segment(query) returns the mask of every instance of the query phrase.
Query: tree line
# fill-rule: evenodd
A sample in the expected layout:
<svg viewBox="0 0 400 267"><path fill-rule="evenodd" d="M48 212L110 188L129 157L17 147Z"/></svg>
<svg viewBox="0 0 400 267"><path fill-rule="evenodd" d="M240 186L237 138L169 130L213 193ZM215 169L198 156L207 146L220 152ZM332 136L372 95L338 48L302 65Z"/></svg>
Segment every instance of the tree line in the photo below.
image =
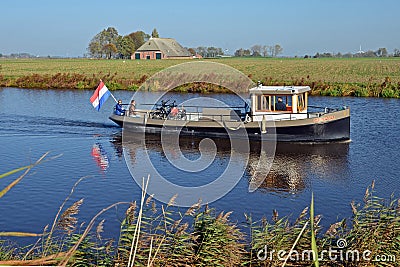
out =
<svg viewBox="0 0 400 267"><path fill-rule="evenodd" d="M314 56L306 55L303 57L305 58L363 58L384 57L400 57L400 50L396 48L396 49L393 50L393 53L389 53L387 49L383 47L376 50L377 51L370 50L363 52L365 51L360 51L353 53L347 53L343 54L339 52L340 53L333 53L327 52L321 53L317 52Z"/></svg>
<svg viewBox="0 0 400 267"><path fill-rule="evenodd" d="M283 49L279 44L273 45L274 46L266 45L259 45L257 44L248 49L245 49L241 48L235 51L234 55L237 57L251 57L249 56L256 57L275 57L282 53Z"/></svg>
<svg viewBox="0 0 400 267"><path fill-rule="evenodd" d="M93 37L89 44L88 49L89 56L96 58L105 58L109 59L114 58L126 59L130 59L131 55L151 37L155 38L159 38L159 34L157 30L153 28L151 35L146 33L142 31L136 31L124 36L118 34L118 31L112 27L108 27L97 34Z"/></svg>
<svg viewBox="0 0 400 267"><path fill-rule="evenodd" d="M148 34L143 31L136 31L124 36L118 34L118 32L113 26L103 30L94 36L87 47L89 57L98 58L104 58L109 59L113 58L126 59L130 59L131 55L151 37L156 38L160 37L157 29L153 29L152 33ZM216 57L224 55L224 49L212 46L210 47L201 46L196 48L187 48L192 56L199 55L203 57Z"/></svg>

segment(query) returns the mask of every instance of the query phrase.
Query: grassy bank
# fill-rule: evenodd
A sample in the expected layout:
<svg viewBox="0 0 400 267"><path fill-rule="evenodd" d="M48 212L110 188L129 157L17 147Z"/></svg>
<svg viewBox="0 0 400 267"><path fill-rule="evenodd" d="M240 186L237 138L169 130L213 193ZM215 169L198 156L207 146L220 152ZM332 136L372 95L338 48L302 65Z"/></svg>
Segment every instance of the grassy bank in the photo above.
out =
<svg viewBox="0 0 400 267"><path fill-rule="evenodd" d="M253 221L251 215L244 215L243 226L229 219L230 212L217 213L207 205L201 206L200 202L187 209L175 207L176 196L172 197L168 204L156 204L152 196L145 194L148 182L143 181L142 197L139 202L127 203L115 203L98 212L90 222L83 224L77 218L80 208L84 203L83 199L77 201L68 207L69 200L83 177L74 186L56 215L53 223L45 228L42 234L0 232L0 265L46 265L79 266L286 266L311 266L313 262L312 252L321 259L313 265L326 266L399 266L400 252L400 200L394 198L387 200L377 197L374 192L374 183L367 189L362 203L350 203L354 216L336 222L325 230L320 225L321 215L314 216L314 205L311 199L310 209L306 208L294 218L282 217L274 210L271 216L265 217L259 221ZM122 205L126 207L125 217L120 226L120 235L118 240L107 240L102 238L104 222L100 217L104 212ZM14 186L33 168L47 159L45 155L33 164L17 169L0 176L4 178L18 172L26 171L1 192L0 198ZM11 246L6 236L37 236L38 241L27 247Z"/></svg>
<svg viewBox="0 0 400 267"><path fill-rule="evenodd" d="M280 59L258 58L222 58L206 60L228 65L242 72L254 81L261 81L266 85L309 85L312 89L312 95L349 96L400 97L400 58L322 59ZM38 88L58 88L91 89L96 86L100 78L105 81L110 89L122 89L137 90L146 79L159 71L174 65L186 62L193 62L186 60L162 60L158 61L114 60L66 59L0 59L0 86L7 87ZM213 86L206 89L213 90Z"/></svg>

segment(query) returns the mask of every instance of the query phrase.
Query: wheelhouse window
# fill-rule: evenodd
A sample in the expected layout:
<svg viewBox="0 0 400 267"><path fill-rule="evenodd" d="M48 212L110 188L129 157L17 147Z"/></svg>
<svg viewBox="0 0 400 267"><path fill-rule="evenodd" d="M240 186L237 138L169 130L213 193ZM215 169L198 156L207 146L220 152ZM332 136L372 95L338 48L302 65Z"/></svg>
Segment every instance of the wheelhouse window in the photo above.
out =
<svg viewBox="0 0 400 267"><path fill-rule="evenodd" d="M292 100L290 95L274 95L272 98L273 103L272 108L272 110L276 110L275 106L278 101L278 98L281 98L283 102L286 106L286 111L292 111Z"/></svg>
<svg viewBox="0 0 400 267"><path fill-rule="evenodd" d="M307 102L306 98L306 94L308 93L303 93L296 96L298 97L297 106L298 112L299 112L303 111L306 107L307 105L306 100Z"/></svg>
<svg viewBox="0 0 400 267"><path fill-rule="evenodd" d="M267 95L258 95L256 98L256 110L259 111L270 111L271 107L270 106L271 101L271 97Z"/></svg>

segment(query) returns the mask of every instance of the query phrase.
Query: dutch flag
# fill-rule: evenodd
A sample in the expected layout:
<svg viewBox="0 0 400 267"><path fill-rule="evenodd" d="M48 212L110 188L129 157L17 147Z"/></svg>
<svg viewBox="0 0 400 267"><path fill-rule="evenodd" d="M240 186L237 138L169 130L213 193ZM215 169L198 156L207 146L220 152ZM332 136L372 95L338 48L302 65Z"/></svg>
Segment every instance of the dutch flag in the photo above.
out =
<svg viewBox="0 0 400 267"><path fill-rule="evenodd" d="M99 111L101 107L111 94L107 87L106 86L103 82L104 81L100 81L100 83L92 96L91 95L90 101L95 109Z"/></svg>

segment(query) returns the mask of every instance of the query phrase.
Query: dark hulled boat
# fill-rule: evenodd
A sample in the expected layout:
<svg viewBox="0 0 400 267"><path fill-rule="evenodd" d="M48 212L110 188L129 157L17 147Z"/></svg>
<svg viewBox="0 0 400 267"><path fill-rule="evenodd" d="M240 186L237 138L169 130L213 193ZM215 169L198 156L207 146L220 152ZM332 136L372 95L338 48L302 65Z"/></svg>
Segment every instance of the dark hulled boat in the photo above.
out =
<svg viewBox="0 0 400 267"><path fill-rule="evenodd" d="M325 142L350 140L350 111L349 107L335 108L320 108L308 105L308 93L311 89L307 86L264 86L260 85L249 90L250 94L249 103L245 102L244 108L225 108L207 107L197 108L197 112L186 112L173 105L168 111L164 108L157 110L135 110L135 116L121 116L113 114L110 119L128 131L138 131L157 134L164 133L178 133L185 136L197 136L231 138L247 138L251 140L276 140L280 142Z"/></svg>

